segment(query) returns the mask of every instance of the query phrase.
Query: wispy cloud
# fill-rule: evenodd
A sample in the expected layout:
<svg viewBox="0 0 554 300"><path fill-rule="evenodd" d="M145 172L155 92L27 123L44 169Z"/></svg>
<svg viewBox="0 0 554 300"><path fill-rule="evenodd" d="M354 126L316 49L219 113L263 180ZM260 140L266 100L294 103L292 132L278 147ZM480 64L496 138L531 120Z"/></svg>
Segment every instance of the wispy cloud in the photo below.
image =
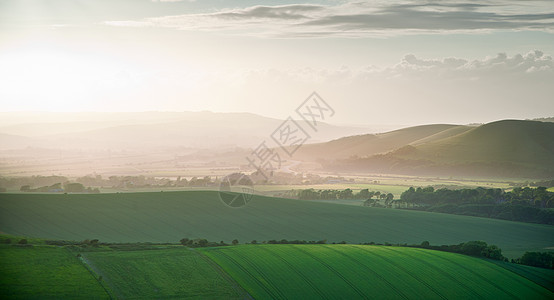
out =
<svg viewBox="0 0 554 300"><path fill-rule="evenodd" d="M510 55L503 53L479 59L470 60L465 58L452 57L428 59L422 59L413 54L407 54L396 64L385 67L379 67L371 66L355 69L347 66L343 66L337 69L318 69L306 68L290 70L250 71L244 74L249 80L261 78L275 80L289 80L306 83L340 84L357 82L364 84L376 80L417 79L447 81L454 80L458 82L463 81L489 80L528 79L534 80L538 78L545 82L551 81L554 76L554 59L549 55L545 55L541 50L534 50L524 54L518 54Z"/></svg>
<svg viewBox="0 0 554 300"><path fill-rule="evenodd" d="M348 2L335 5L317 5L299 4L272 6L258 6L236 9L224 9L214 13L198 14L189 14L159 17L140 20L110 21L104 23L116 26L145 26L170 28L182 30L200 30L238 33L274 37L309 37L334 36L359 36L393 34L404 34L414 32L440 33L458 31L511 30L533 30L554 31L554 8L550 1L451 1L385 1Z"/></svg>

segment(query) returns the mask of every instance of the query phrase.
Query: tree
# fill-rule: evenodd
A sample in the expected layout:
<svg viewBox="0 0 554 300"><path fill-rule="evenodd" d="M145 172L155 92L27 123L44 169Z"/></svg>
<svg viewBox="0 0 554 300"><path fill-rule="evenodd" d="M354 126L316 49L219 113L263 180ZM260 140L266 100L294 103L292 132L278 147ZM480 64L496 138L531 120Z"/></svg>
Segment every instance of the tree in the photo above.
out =
<svg viewBox="0 0 554 300"><path fill-rule="evenodd" d="M526 252L520 259L520 263L523 264L537 267L546 268L552 269L554 266L554 254L546 252Z"/></svg>
<svg viewBox="0 0 554 300"><path fill-rule="evenodd" d="M471 241L464 243L461 246L461 250L460 248L461 253L474 256L481 256L483 251L487 248L487 243L483 241Z"/></svg>
<svg viewBox="0 0 554 300"><path fill-rule="evenodd" d="M421 244L421 246L425 248L430 246L430 242L428 241L423 241Z"/></svg>
<svg viewBox="0 0 554 300"><path fill-rule="evenodd" d="M180 242L183 246L190 245L191 240L187 238L184 238L180 240Z"/></svg>
<svg viewBox="0 0 554 300"><path fill-rule="evenodd" d="M239 243L240 242L236 239L235 238L232 242L232 245L238 245Z"/></svg>
<svg viewBox="0 0 554 300"><path fill-rule="evenodd" d="M208 243L207 239L199 239L198 242L198 246L202 247L206 247L208 244Z"/></svg>
<svg viewBox="0 0 554 300"><path fill-rule="evenodd" d="M24 185L20 187L20 191L25 192L29 192L30 190L30 185Z"/></svg>
<svg viewBox="0 0 554 300"><path fill-rule="evenodd" d="M361 199L366 199L371 198L370 195L370 193L368 189L363 189L358 193L357 197Z"/></svg>
<svg viewBox="0 0 554 300"><path fill-rule="evenodd" d="M481 252L482 256L493 259L497 260L501 260L504 258L501 252L502 252L500 248L495 245L490 245Z"/></svg>
<svg viewBox="0 0 554 300"><path fill-rule="evenodd" d="M24 245L28 244L28 243L27 239L22 239L20 240L19 240L18 244Z"/></svg>

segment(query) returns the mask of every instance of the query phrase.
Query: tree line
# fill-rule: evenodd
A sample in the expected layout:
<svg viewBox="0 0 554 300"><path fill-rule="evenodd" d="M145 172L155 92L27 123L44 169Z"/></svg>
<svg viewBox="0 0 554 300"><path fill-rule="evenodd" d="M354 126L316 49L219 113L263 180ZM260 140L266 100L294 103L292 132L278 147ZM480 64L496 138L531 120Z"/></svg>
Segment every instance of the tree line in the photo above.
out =
<svg viewBox="0 0 554 300"><path fill-rule="evenodd" d="M70 193L100 193L100 190L97 188L86 187L80 183L65 182L63 183L56 183L52 185L48 186L44 186L32 189L30 185L24 185L20 187L20 191L25 192L52 192L57 193L61 192Z"/></svg>
<svg viewBox="0 0 554 300"><path fill-rule="evenodd" d="M531 188L527 187L523 188L517 187L512 190L507 192L498 188L484 188L480 187L472 189L467 188L454 190L446 189L440 189L436 190L432 187L410 187L407 191L403 192L400 198L401 202L405 203L407 208L437 212L478 216L516 221L547 224L554 225L554 193L550 192L544 187Z"/></svg>
<svg viewBox="0 0 554 300"><path fill-rule="evenodd" d="M358 192L354 192L353 190L349 188L342 190L334 189L316 190L312 188L310 189L304 189L297 191L297 195L298 199L305 200L326 200L349 199L361 199L370 200L374 197L380 199L392 201L394 197L392 193L382 193L378 191L370 191L367 189L362 189Z"/></svg>

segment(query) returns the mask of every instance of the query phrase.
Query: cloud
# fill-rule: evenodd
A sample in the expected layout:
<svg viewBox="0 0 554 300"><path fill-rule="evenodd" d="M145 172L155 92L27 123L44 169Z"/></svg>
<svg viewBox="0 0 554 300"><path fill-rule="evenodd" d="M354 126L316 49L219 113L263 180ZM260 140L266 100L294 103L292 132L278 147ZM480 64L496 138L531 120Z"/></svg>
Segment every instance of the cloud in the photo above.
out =
<svg viewBox="0 0 554 300"><path fill-rule="evenodd" d="M120 26L143 26L162 27L183 30L200 30L249 34L268 37L310 37L333 36L361 36L391 34L406 34L416 32L438 33L455 31L460 32L492 30L533 30L554 31L554 8L549 1L461 1L449 0L440 2L432 1L384 1L340 2L335 5L320 5L298 4L271 6L257 6L235 9L224 9L214 13L177 15L152 18L136 21L110 21L105 24Z"/></svg>
<svg viewBox="0 0 554 300"><path fill-rule="evenodd" d="M398 63L385 67L370 66L357 69L353 69L348 66L343 66L337 69L316 69L312 68L257 70L246 71L240 75L244 82L260 81L279 82L296 82L304 84L314 83L327 85L364 84L371 82L387 80L395 80L446 82L458 83L479 81L483 82L512 80L520 83L526 80L532 81L551 82L554 78L554 58L538 50L534 50L524 54L515 54L511 56L503 52L493 56L472 60L464 58L451 57L430 59L422 59L413 54L405 55Z"/></svg>
<svg viewBox="0 0 554 300"><path fill-rule="evenodd" d="M411 54L404 57L401 62L385 71L390 74L422 72L430 74L437 74L437 76L443 76L446 72L453 77L473 79L477 77L512 76L524 76L536 74L548 75L545 79L554 75L554 61L552 57L544 54L542 51L535 50L523 55L519 53L509 57L506 53L500 53L495 56L486 58L479 60L470 60L459 58L429 59L430 60L421 59Z"/></svg>
<svg viewBox="0 0 554 300"><path fill-rule="evenodd" d="M210 16L216 18L240 20L265 19L291 20L304 19L308 19L310 14L310 13L320 11L325 9L325 7L316 5L306 5L297 4L293 5L273 6L257 6L241 9L216 13L209 15Z"/></svg>
<svg viewBox="0 0 554 300"><path fill-rule="evenodd" d="M153 2L181 2L184 0L150 0ZM190 2L194 2L196 0L187 0Z"/></svg>

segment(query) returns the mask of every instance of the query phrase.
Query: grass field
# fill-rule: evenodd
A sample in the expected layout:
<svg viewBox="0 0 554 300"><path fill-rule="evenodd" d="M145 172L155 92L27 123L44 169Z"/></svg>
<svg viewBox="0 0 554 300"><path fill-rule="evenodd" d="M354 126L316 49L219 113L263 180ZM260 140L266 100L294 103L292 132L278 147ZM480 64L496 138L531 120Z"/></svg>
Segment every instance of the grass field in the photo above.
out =
<svg viewBox="0 0 554 300"><path fill-rule="evenodd" d="M102 246L89 248L61 247L41 245L28 246L0 245L0 299L165 299L250 299L293 299L328 298L357 299L365 298L394 299L505 299L509 298L530 299L552 299L552 270L543 269L475 258L457 254L421 249L401 247L350 245L246 245L192 249L175 245L151 245L147 251L143 246L125 247Z"/></svg>
<svg viewBox="0 0 554 300"><path fill-rule="evenodd" d="M554 246L554 226L513 222L501 220L423 212L352 206L255 196L248 206L237 209L228 208L222 204L216 192L197 192L94 194L0 194L0 231L9 234L53 239L70 240L98 239L105 242L177 242L182 238L205 238L211 241L230 241L237 238L241 243L257 240L283 239L318 240L326 239L330 242L346 241L352 243L370 242L385 243L420 243L425 240L435 245L446 244L455 244L472 240L482 240L499 246L508 257L519 257L526 251L542 251L546 248Z"/></svg>
<svg viewBox="0 0 554 300"><path fill-rule="evenodd" d="M52 246L28 246L0 245L0 299L80 299L84 298L91 299L109 299L109 295L75 255L66 249Z"/></svg>
<svg viewBox="0 0 554 300"><path fill-rule="evenodd" d="M232 280L226 279L224 272L218 272L218 267L213 262L192 250L182 247L172 249L131 251L111 251L82 253L85 260L100 274L115 297L123 299L165 299L169 298L182 299L241 299L240 287L232 285Z"/></svg>
<svg viewBox="0 0 554 300"><path fill-rule="evenodd" d="M250 293L255 299L303 299L316 298L355 299L368 298L391 299L505 299L511 298L522 299L552 299L553 293L525 278L499 266L480 259L456 254L420 249L395 247L344 245L249 245L237 247L207 248L200 250L214 260Z"/></svg>
<svg viewBox="0 0 554 300"><path fill-rule="evenodd" d="M530 280L554 292L554 269L547 269L534 267L506 262L495 260L489 260L490 262L498 265L513 272Z"/></svg>

